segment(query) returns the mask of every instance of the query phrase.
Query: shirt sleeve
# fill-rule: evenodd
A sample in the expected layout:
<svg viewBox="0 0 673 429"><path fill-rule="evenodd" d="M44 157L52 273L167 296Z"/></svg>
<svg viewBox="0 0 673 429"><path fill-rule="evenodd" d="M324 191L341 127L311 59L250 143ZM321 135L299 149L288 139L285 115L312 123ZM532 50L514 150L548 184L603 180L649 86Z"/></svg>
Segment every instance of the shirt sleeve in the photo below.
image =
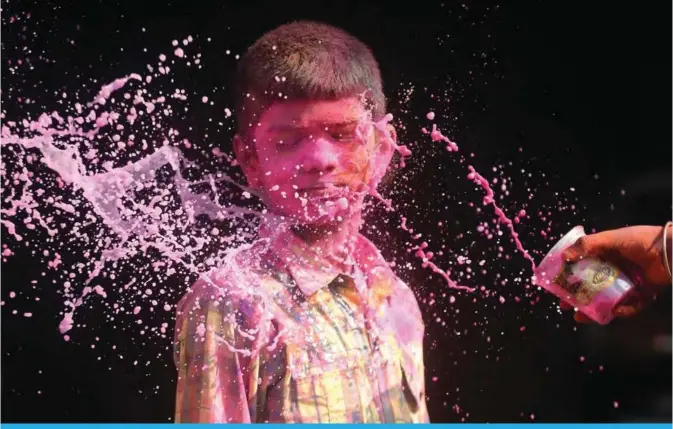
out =
<svg viewBox="0 0 673 429"><path fill-rule="evenodd" d="M184 298L179 307L176 328L175 358L178 371L175 423L249 423L256 422L260 407L265 405L258 400L267 396L260 391L258 385L260 362L259 354L253 351L253 337L246 328L250 324L245 322L238 303L224 296L210 295L197 292L199 288L195 287L189 295Z"/></svg>

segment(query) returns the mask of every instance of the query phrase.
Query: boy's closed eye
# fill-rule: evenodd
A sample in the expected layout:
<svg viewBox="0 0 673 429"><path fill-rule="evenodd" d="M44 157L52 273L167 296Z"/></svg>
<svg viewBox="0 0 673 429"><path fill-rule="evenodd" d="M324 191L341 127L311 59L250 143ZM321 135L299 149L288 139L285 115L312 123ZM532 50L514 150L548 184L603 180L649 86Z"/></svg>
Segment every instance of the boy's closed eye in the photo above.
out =
<svg viewBox="0 0 673 429"><path fill-rule="evenodd" d="M356 132L357 126L357 122L352 124L341 124L334 126L329 126L324 129L334 140L341 142L354 142L357 138Z"/></svg>
<svg viewBox="0 0 673 429"><path fill-rule="evenodd" d="M289 150L298 147L301 142L307 139L311 140L321 133L319 130L312 130L307 128L295 127L277 127L273 132L273 139L276 145L279 150ZM321 131L337 142L344 143L351 143L357 141L357 122L347 123L324 126Z"/></svg>
<svg viewBox="0 0 673 429"><path fill-rule="evenodd" d="M287 151L298 147L302 140L303 140L307 137L301 133L294 131L287 131L276 134L273 139L278 150L283 151Z"/></svg>

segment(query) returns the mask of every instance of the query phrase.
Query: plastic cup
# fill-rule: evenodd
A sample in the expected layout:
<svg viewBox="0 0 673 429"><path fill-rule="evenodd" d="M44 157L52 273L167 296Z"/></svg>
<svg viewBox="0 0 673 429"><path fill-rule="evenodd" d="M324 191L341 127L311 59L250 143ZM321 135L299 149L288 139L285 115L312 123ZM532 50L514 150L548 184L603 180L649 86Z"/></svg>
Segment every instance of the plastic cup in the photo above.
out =
<svg viewBox="0 0 673 429"><path fill-rule="evenodd" d="M582 226L576 226L560 240L556 243L535 270L535 283L577 309L596 322L603 325L607 324L614 319L613 307L633 288L633 282L623 273L613 265L595 258L587 258L572 264L563 260L562 254L565 249L573 244L581 237L586 235Z"/></svg>

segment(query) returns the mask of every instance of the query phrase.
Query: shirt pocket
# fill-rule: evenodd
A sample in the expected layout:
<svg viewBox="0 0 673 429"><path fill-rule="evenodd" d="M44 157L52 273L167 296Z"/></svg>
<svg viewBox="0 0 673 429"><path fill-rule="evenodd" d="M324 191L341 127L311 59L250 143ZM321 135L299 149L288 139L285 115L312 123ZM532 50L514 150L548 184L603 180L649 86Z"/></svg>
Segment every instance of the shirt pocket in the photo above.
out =
<svg viewBox="0 0 673 429"><path fill-rule="evenodd" d="M380 349L380 353L382 357L385 382L388 388L399 392L395 396L405 403L401 404L391 404L398 409L396 415L402 419L395 422L412 423L416 422L415 416L423 409L424 403L424 383L422 366L418 368L418 362L413 359L409 352L399 348L396 342L385 342Z"/></svg>
<svg viewBox="0 0 673 429"><path fill-rule="evenodd" d="M418 382L418 378L423 376L421 367L420 374L415 361L405 359L405 353L393 342L383 340L375 352L364 350L350 350L334 356L325 353L321 356L309 353L304 348L296 347L288 355L291 359L289 365L289 395L293 421L301 422L360 423L368 422L411 423L418 422L424 409L423 381Z"/></svg>
<svg viewBox="0 0 673 429"><path fill-rule="evenodd" d="M375 412L375 408L371 408L371 401L364 403L363 398L372 398L372 388L370 380L365 373L368 366L368 353L355 351L332 354L323 352L319 355L308 353L305 349L297 348L289 352L290 362L288 366L290 376L289 385L290 406L296 421L322 423L328 422L337 423L364 422L376 417L370 415Z"/></svg>
<svg viewBox="0 0 673 429"><path fill-rule="evenodd" d="M408 353L402 353L400 360L400 364L402 371L402 384L404 392L412 412L417 413L424 405L425 398L424 387L424 375L422 370L419 371L417 362L413 358L406 356Z"/></svg>

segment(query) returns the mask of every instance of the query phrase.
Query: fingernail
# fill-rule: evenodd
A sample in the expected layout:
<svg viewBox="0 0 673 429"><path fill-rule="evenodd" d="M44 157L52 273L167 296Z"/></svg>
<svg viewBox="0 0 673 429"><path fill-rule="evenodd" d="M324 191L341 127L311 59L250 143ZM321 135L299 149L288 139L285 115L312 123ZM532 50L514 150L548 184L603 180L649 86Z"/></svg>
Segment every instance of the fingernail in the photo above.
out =
<svg viewBox="0 0 673 429"><path fill-rule="evenodd" d="M620 306L622 307L617 307L614 311L614 313L618 316L629 316L635 313L635 309L633 307L625 306Z"/></svg>

